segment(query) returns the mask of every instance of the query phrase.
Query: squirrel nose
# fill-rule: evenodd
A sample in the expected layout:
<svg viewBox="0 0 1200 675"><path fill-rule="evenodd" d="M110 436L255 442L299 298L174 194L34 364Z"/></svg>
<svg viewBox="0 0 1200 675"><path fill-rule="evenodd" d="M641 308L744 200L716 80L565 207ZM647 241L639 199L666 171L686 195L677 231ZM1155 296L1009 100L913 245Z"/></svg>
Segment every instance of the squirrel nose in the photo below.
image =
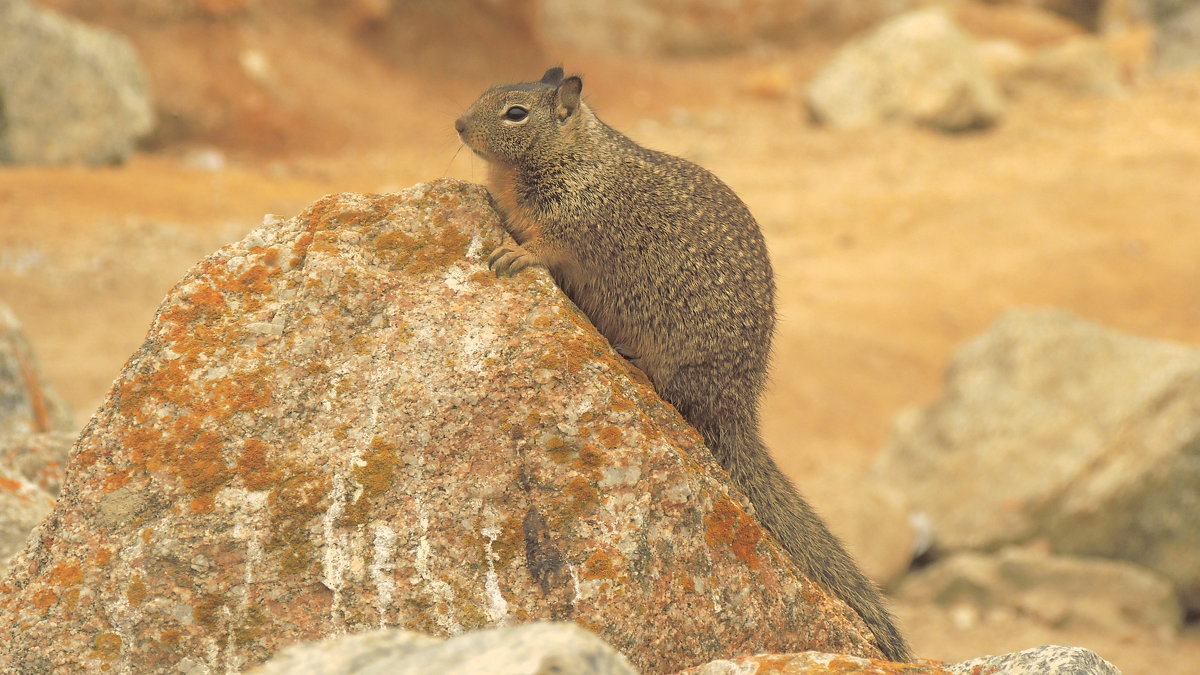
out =
<svg viewBox="0 0 1200 675"><path fill-rule="evenodd" d="M464 119L460 118L455 121L454 125L457 132L461 134L465 130L466 126Z"/></svg>

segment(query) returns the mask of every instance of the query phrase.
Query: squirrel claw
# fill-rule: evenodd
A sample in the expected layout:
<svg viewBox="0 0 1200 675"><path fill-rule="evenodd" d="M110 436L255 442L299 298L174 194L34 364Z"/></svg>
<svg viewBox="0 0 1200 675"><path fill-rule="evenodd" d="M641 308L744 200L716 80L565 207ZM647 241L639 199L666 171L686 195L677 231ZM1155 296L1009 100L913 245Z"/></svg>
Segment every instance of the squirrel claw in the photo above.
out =
<svg viewBox="0 0 1200 675"><path fill-rule="evenodd" d="M519 245L501 245L489 256L488 265L498 276L512 275L528 267L543 265L538 259Z"/></svg>
<svg viewBox="0 0 1200 675"><path fill-rule="evenodd" d="M625 345L617 343L612 345L615 351L621 356L632 363L637 364L639 358L630 348Z"/></svg>

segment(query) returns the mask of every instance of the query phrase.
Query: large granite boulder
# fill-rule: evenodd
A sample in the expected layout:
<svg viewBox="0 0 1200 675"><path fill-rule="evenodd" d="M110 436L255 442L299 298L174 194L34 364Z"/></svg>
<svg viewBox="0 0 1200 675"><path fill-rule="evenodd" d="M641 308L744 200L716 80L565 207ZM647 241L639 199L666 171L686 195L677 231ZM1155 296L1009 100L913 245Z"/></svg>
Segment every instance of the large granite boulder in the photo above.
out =
<svg viewBox="0 0 1200 675"><path fill-rule="evenodd" d="M135 142L153 129L154 111L148 94L146 74L131 45L122 37L39 8L23 0L0 1L0 163L72 163L106 164L122 161L133 150Z"/></svg>
<svg viewBox="0 0 1200 675"><path fill-rule="evenodd" d="M984 334L959 350L949 370L942 398L926 408L905 414L874 470L877 476L907 489L912 506L932 519L938 549L990 549L1045 537L1056 552L1125 559L1151 569L1173 581L1187 609L1200 609L1200 348L1121 334L1057 310L1022 310L1004 315Z"/></svg>
<svg viewBox="0 0 1200 675"><path fill-rule="evenodd" d="M471 629L543 619L572 620L596 632L646 672L670 671L735 654L810 650L877 657L864 624L843 604L796 574L776 542L759 528L696 434L604 340L540 270L497 280L482 260L496 243L498 220L481 187L443 180L386 196L327 196L290 221L275 219L202 261L167 295L146 336L73 449L61 498L0 583L0 671L232 671L253 667L291 643L392 626L446 637Z"/></svg>

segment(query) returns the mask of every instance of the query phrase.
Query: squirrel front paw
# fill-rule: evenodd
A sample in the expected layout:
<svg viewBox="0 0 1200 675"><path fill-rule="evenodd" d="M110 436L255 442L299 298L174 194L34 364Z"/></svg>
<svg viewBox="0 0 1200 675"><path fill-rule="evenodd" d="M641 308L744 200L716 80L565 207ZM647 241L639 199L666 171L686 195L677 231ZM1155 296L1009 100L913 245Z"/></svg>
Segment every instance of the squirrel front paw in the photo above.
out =
<svg viewBox="0 0 1200 675"><path fill-rule="evenodd" d="M497 276L512 275L528 267L546 265L534 255L519 245L515 244L503 244L492 253L487 261L490 269L494 270Z"/></svg>

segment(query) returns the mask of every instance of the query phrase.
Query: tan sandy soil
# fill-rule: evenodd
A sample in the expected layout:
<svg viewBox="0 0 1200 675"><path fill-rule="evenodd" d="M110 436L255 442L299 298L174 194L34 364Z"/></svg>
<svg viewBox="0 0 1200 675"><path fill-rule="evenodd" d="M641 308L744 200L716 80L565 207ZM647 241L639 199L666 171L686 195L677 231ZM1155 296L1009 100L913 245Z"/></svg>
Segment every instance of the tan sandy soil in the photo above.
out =
<svg viewBox="0 0 1200 675"><path fill-rule="evenodd" d="M1150 80L1122 98L1086 98L1036 91L1015 102L1003 124L990 132L949 137L906 127L842 133L809 127L794 96L764 97L746 93L752 73L779 68L798 79L810 74L829 49L816 45L804 51L653 63L555 53L549 59L583 71L589 100L605 119L647 145L695 159L722 177L744 197L767 232L779 278L781 316L772 389L766 408L766 433L772 450L801 487L833 471L864 470L882 446L897 411L932 400L953 350L1011 307L1061 306L1108 325L1146 336L1200 343L1200 72ZM292 215L328 191L387 191L445 175L480 181L485 168L454 138L452 120L486 84L504 79L534 77L539 73L482 61L448 75L394 61L374 60L319 31L300 41L284 25L226 34L140 33L140 44L154 43L159 57L213 84L211 100L171 92L172 105L203 111L213 131L189 134L185 124L160 135L156 147L118 168L0 168L0 297L24 322L52 385L69 401L82 425L140 341L163 294L196 260L260 223L264 213ZM1092 647L1130 673L1187 673L1200 656L1196 632L1169 646L1142 636L1077 636L1021 622L964 629L930 609L903 608L902 618L922 656L960 658L1060 641ZM275 70L271 84L249 79L236 58L191 59L171 47L199 41L260 49ZM216 147L228 161L217 171L195 168L196 150ZM241 114L219 121L230 100L241 101Z"/></svg>

